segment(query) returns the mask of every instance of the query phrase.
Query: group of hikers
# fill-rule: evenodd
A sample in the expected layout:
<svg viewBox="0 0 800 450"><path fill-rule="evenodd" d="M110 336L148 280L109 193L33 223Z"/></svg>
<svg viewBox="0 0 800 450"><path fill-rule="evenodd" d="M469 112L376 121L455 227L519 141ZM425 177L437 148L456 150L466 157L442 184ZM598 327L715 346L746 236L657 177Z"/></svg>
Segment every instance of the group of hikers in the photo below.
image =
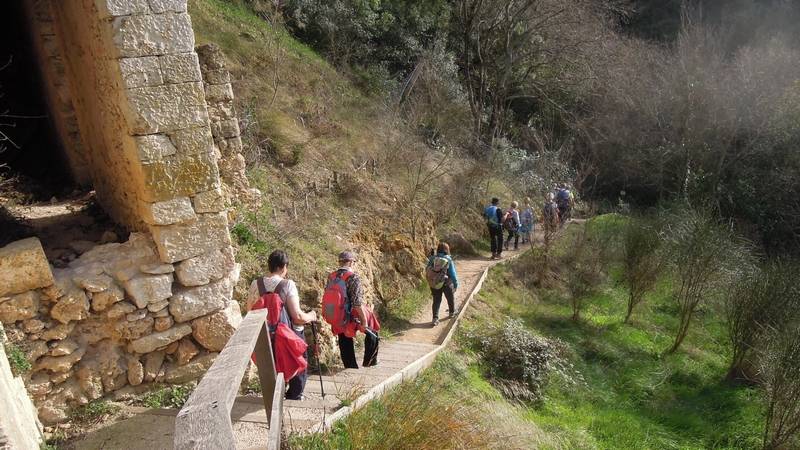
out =
<svg viewBox="0 0 800 450"><path fill-rule="evenodd" d="M285 396L291 400L302 400L307 378L308 352L304 328L310 325L316 346L318 318L316 311L303 311L300 304L300 295L295 282L288 278L289 257L285 251L275 250L269 256L267 262L269 274L251 282L247 299L248 310L264 308L268 309L267 322L270 333L276 370L282 373L289 384ZM377 365L380 323L371 307L365 303L361 279L354 266L358 257L351 251L343 251L338 256L338 268L329 274L322 299L322 317L331 327L332 333L337 336L340 357L345 368L359 368L353 341L358 331L364 334L364 353L362 366L367 367ZM531 241L537 217L531 205L530 199L526 198L522 210L518 210L518 203L514 200L505 212L501 210L499 198L493 198L484 211L490 234L492 259L500 259L503 249L509 249L513 240L514 250L518 249L521 238L523 244ZM424 273L432 294L432 327L439 325L439 311L443 297L447 300L449 318L456 316L455 296L459 283L455 265L447 242L440 242L436 248L430 251ZM542 220L546 228L556 227L570 217L574 196L565 185L557 185L553 192L547 193L542 210ZM504 229L508 234L504 241Z"/></svg>
<svg viewBox="0 0 800 450"><path fill-rule="evenodd" d="M537 220L537 216L532 207L530 198L525 199L524 206L520 212L518 201L512 201L509 208L505 211L501 210L499 197L491 198L491 204L486 207L483 214L486 220L489 232L491 252L491 259L501 259L503 250L509 250L512 240L514 250L518 249L521 237L522 244L531 242ZM553 231L570 219L575 200L573 192L564 184L557 184L552 191L545 194L542 209L541 218L546 231ZM504 232L508 233L504 240Z"/></svg>

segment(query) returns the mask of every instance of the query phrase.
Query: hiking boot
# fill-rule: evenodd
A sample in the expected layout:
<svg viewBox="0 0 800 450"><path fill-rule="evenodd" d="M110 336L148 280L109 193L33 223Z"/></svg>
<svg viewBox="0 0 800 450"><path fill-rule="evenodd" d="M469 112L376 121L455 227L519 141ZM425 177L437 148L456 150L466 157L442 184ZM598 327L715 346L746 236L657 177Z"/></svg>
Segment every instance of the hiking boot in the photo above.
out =
<svg viewBox="0 0 800 450"><path fill-rule="evenodd" d="M432 322L432 327L434 327L438 325L439 324L439 320L438 318L434 318Z"/></svg>
<svg viewBox="0 0 800 450"><path fill-rule="evenodd" d="M455 317L458 312L458 310L451 312L449 312L449 318L452 319Z"/></svg>

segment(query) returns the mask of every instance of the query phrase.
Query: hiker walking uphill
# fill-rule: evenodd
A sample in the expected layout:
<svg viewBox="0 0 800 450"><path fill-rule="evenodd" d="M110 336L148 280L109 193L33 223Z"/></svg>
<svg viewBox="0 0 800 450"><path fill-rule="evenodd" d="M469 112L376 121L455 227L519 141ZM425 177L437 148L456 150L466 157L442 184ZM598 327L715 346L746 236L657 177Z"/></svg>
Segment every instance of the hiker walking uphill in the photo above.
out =
<svg viewBox="0 0 800 450"><path fill-rule="evenodd" d="M289 386L285 395L287 399L294 400L302 399L307 377L308 352L304 334L304 325L317 321L316 313L312 311L306 313L301 310L298 290L294 281L287 278L289 260L287 254L281 250L275 250L268 257L269 276L258 278L251 283L247 300L248 310L268 308L267 319L274 349L273 350L277 372L283 372Z"/></svg>
<svg viewBox="0 0 800 450"><path fill-rule="evenodd" d="M491 199L491 204L484 209L484 216L486 220L489 231L491 252L492 252L492 259L500 259L503 248L503 236L502 219L503 215L502 211L499 207L499 199L495 197Z"/></svg>
<svg viewBox="0 0 800 450"><path fill-rule="evenodd" d="M530 198L526 198L524 208L522 211L520 219L521 219L520 233L523 244L531 242L531 237L535 230L535 215L532 207Z"/></svg>
<svg viewBox="0 0 800 450"><path fill-rule="evenodd" d="M377 364L379 340L377 331L381 328L373 311L363 304L363 294L360 277L352 270L356 259L355 253L348 251L339 254L339 264L340 268L330 274L328 280L322 300L323 316L327 322L331 325L333 333L337 335L340 354L345 368L358 368L354 346L354 339L356 332L360 331L365 334L365 346L363 366L373 366Z"/></svg>
<svg viewBox="0 0 800 450"><path fill-rule="evenodd" d="M441 242L438 246L435 254L430 256L427 263L425 272L428 283L430 287L433 299L432 310L432 326L438 325L439 321L438 315L443 295L446 297L448 304L449 318L453 318L456 313L455 304L455 292L458 287L458 280L454 263L450 254L449 244Z"/></svg>
<svg viewBox="0 0 800 450"><path fill-rule="evenodd" d="M574 200L574 196L570 190L563 184L559 186L559 187L555 195L555 198L558 208L560 220L562 225L570 218L573 200Z"/></svg>
<svg viewBox="0 0 800 450"><path fill-rule="evenodd" d="M559 221L559 214L557 205L555 201L555 196L552 192L545 195L545 199L542 210L543 223L545 228L545 233L552 233L557 229Z"/></svg>
<svg viewBox="0 0 800 450"><path fill-rule="evenodd" d="M518 250L519 242L520 214L517 209L518 203L513 201L509 210L505 214L503 220L503 227L508 231L508 236L505 242L505 249L509 250L511 240L514 239L514 250Z"/></svg>

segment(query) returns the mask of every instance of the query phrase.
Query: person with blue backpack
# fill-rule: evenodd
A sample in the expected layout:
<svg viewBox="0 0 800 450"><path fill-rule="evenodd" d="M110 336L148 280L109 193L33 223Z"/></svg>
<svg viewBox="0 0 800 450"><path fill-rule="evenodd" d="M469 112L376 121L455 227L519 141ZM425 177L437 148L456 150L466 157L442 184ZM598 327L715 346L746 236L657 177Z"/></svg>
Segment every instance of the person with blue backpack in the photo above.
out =
<svg viewBox="0 0 800 450"><path fill-rule="evenodd" d="M427 263L425 273L433 298L432 311L432 327L438 325L439 321L439 310L443 295L447 299L449 311L449 318L453 318L456 313L455 304L455 292L458 287L458 280L454 262L450 254L449 244L442 242L437 246L436 253L430 256Z"/></svg>
<svg viewBox="0 0 800 450"><path fill-rule="evenodd" d="M486 219L490 238L490 244L492 255L491 259L500 259L503 248L503 228L502 223L503 213L499 206L499 199L495 197L491 199L491 204L484 209L484 218Z"/></svg>

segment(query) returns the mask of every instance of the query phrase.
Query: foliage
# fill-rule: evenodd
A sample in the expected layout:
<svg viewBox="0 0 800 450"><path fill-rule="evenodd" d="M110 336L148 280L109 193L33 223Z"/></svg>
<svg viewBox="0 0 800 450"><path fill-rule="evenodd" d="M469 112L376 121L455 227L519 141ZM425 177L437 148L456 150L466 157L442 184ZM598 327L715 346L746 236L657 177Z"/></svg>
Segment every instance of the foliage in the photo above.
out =
<svg viewBox="0 0 800 450"><path fill-rule="evenodd" d="M120 410L120 406L103 399L98 399L76 408L71 411L70 418L74 421L83 424L94 424L105 420Z"/></svg>
<svg viewBox="0 0 800 450"><path fill-rule="evenodd" d="M3 344L5 348L6 355L8 359L13 376L20 376L25 374L32 369L32 365L24 351L18 346L4 340Z"/></svg>
<svg viewBox="0 0 800 450"><path fill-rule="evenodd" d="M588 230L585 226L571 235L565 254L560 257L559 264L569 292L569 300L572 311L572 321L578 321L585 302L590 294L599 286L603 279L602 262L596 242L590 240Z"/></svg>
<svg viewBox="0 0 800 450"><path fill-rule="evenodd" d="M624 231L623 240L623 278L629 291L626 314L623 322L628 323L635 307L643 301L646 294L654 289L663 268L665 259L663 254L659 251L661 247L661 238L657 222L653 220L647 220L643 218L631 218Z"/></svg>
<svg viewBox="0 0 800 450"><path fill-rule="evenodd" d="M747 262L749 258L747 247L736 241L729 231L721 226L705 212L692 210L687 208L679 211L670 218L665 234L666 244L670 253L670 263L675 273L676 281L673 294L679 320L674 341L667 353L675 353L687 335L691 323L700 305L711 301L713 297L720 295L727 285L734 277L742 262Z"/></svg>
<svg viewBox="0 0 800 450"><path fill-rule="evenodd" d="M512 319L500 324L491 324L474 336L470 336L474 343L474 347L480 354L485 363L484 367L487 376L507 398L534 402L542 400L544 390L553 368L559 367L559 343L536 335L525 328L522 322Z"/></svg>
<svg viewBox="0 0 800 450"><path fill-rule="evenodd" d="M763 351L760 366L765 388L767 395L767 408L763 444L765 449L796 448L800 443L800 322L796 321L792 324L779 329L773 328L769 330L768 343ZM795 305L796 311L800 311L800 305Z"/></svg>
<svg viewBox="0 0 800 450"><path fill-rule="evenodd" d="M773 260L747 271L734 284L725 297L725 309L729 338L732 350L731 363L728 377L734 379L755 380L756 356L765 344L766 332L771 329L782 329L786 324L799 317L793 317L792 311L800 313L800 291L796 284L800 274L800 268L797 264L782 260Z"/></svg>
<svg viewBox="0 0 800 450"><path fill-rule="evenodd" d="M166 386L160 386L149 392L144 395L141 400L142 405L149 408L182 408L184 404L191 394L193 390L194 385L170 385Z"/></svg>

